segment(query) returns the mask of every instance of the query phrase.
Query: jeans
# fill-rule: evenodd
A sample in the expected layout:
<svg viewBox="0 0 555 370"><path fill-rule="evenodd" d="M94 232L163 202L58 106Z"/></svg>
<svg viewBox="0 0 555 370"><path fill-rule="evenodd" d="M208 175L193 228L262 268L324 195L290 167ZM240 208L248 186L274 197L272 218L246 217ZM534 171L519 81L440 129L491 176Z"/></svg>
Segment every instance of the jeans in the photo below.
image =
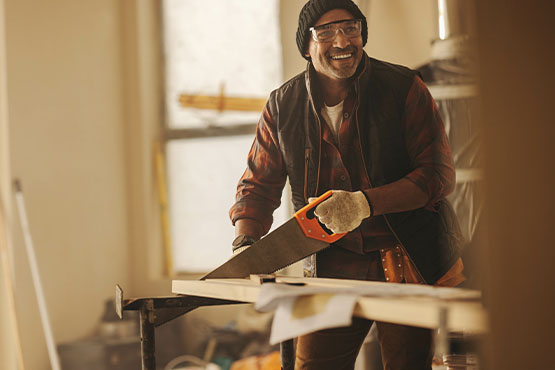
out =
<svg viewBox="0 0 555 370"><path fill-rule="evenodd" d="M338 328L327 329L305 335L298 338L297 343L295 369L324 370L353 370L356 359L363 342L370 329L373 321L354 317L351 326ZM381 322L376 322L381 350L384 370L431 370L432 358L434 353L433 338L433 330Z"/></svg>

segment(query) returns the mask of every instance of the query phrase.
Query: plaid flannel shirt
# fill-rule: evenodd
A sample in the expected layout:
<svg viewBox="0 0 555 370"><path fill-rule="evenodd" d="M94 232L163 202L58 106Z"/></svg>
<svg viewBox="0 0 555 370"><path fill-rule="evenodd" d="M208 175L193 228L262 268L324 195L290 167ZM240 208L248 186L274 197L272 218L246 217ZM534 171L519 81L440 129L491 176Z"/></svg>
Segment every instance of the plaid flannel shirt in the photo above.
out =
<svg viewBox="0 0 555 370"><path fill-rule="evenodd" d="M414 169L404 177L428 194L426 208L433 209L435 203L446 196L455 188L455 170L443 123L436 105L425 85L419 77L415 77L405 102L404 127L405 144ZM280 204L281 195L287 175L279 145L277 131L271 116L265 107L258 125L254 141L248 156L248 166L238 184L235 203L230 210L230 216L233 223L240 218L248 218L258 221L266 234L272 223L272 213ZM382 217L377 217L364 220L362 225L338 242L337 246L359 255L366 255L371 258L356 258L342 252L330 254L330 260L335 259L334 263L325 264L328 270L337 265L337 271L328 271L333 275L342 271L349 271L348 275L352 277L354 271L361 270L359 274L354 272L355 278L401 282L416 279L418 274L404 251L400 250ZM339 143L335 143L329 127L322 127L323 146L320 179L322 192L329 189L354 191L359 190L369 190L370 185L363 175L364 168L361 163L361 150L355 128L351 119L354 99L352 95L344 104L343 121L339 134ZM463 282L462 265L459 260L456 269L445 275L453 282ZM382 268L375 269L372 265L383 264L386 274L381 274ZM368 252L379 251L381 252L370 257ZM378 271L377 276L366 276L372 272Z"/></svg>

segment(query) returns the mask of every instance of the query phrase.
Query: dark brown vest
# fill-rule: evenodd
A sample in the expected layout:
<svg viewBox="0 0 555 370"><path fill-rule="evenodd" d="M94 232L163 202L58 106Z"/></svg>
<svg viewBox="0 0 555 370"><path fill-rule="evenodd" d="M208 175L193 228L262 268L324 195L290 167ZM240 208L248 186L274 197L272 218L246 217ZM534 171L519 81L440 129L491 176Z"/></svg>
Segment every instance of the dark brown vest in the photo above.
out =
<svg viewBox="0 0 555 370"><path fill-rule="evenodd" d="M413 170L405 147L403 127L404 104L416 72L405 67L376 60L365 55L354 78L357 99L355 119L360 135L367 172L374 187L397 181ZM310 87L316 82L310 62L306 71L294 77L272 93L269 100L269 110L278 132L279 143L289 178L295 210L302 208L306 203L308 197L320 195L329 189L320 189L318 180L321 151L321 125L326 123L318 116L322 102L315 88ZM464 242L457 219L448 201L443 198L436 206L436 212L422 209L385 215L386 220L395 236L404 247L425 280L430 284L435 283L453 264L459 257Z"/></svg>

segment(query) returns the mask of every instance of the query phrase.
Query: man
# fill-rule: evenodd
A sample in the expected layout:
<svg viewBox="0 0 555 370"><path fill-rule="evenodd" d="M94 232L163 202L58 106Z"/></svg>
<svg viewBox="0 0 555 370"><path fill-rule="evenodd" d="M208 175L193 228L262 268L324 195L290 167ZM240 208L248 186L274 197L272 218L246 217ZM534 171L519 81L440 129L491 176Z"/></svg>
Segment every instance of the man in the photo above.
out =
<svg viewBox="0 0 555 370"><path fill-rule="evenodd" d="M297 211L312 198L332 189L332 197L319 205L315 212L321 222L336 233L349 232L346 236L323 251L305 261L305 274L309 276L456 286L464 280L460 258L461 235L455 215L445 198L453 189L455 182L454 166L442 121L434 101L415 71L368 57L363 49L368 35L366 18L351 0L309 0L300 12L297 34L297 44L301 55L308 60L307 69L271 93L258 125L255 139L248 157L248 166L239 183L236 201L229 213L237 231L233 253L238 253L268 232L272 222L272 211L278 207L285 182L289 178L294 206ZM372 321L354 318L351 327L324 330L298 338L296 367L302 369L351 369ZM378 336L381 346L385 369L431 369L433 334L431 330L377 322Z"/></svg>

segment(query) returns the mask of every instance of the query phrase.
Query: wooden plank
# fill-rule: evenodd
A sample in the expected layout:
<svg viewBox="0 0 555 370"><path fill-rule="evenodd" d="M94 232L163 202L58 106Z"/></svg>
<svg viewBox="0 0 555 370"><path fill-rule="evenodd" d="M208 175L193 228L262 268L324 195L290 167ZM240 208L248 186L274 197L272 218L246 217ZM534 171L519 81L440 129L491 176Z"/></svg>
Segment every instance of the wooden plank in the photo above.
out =
<svg viewBox="0 0 555 370"><path fill-rule="evenodd" d="M289 283L303 283L309 286L334 287L342 287L346 288L361 287L390 287L395 283L391 283L372 281L353 280L343 279L319 278L289 277L281 277L276 277L276 282ZM431 289L440 289L449 291L449 294L444 294L444 298L453 299L479 299L481 295L480 291L458 288L451 288L437 287L425 285L418 285L418 287L425 287ZM411 284L401 284L402 288Z"/></svg>
<svg viewBox="0 0 555 370"><path fill-rule="evenodd" d="M210 137L235 136L244 135L253 135L256 131L257 123L248 123L246 124L240 124L221 126L212 126L200 128L170 128L166 130L164 135L166 140L199 138Z"/></svg>
<svg viewBox="0 0 555 370"><path fill-rule="evenodd" d="M429 328L439 328L440 310L447 309L447 328L452 331L462 331L476 333L488 331L488 324L487 315L479 300L480 292L466 289L452 288L441 288L443 292L453 291L442 298L418 296L384 297L360 296L355 307L354 315L370 319ZM209 279L204 281L173 280L172 289L173 293L234 300L253 303L257 300L260 286L256 279ZM281 277L277 276L276 283L285 283L303 284L314 287L340 288L393 286L390 283L318 278Z"/></svg>
<svg viewBox="0 0 555 370"><path fill-rule="evenodd" d="M377 297L360 297L355 308L354 315L375 320L428 328L438 328L440 324L439 322L441 309L445 308L447 311L447 328L451 331L461 331L475 333L479 333L486 332L488 327L487 315L484 310L481 304L477 302L466 302L456 301L446 302L441 300L435 299L412 297L393 298Z"/></svg>
<svg viewBox="0 0 555 370"><path fill-rule="evenodd" d="M479 94L479 89L477 85L469 84L462 85L429 85L427 86L432 96L436 100L444 100L465 99L477 97Z"/></svg>
<svg viewBox="0 0 555 370"><path fill-rule="evenodd" d="M354 315L371 319L430 328L439 328L439 313L442 308L447 308L447 326L449 330L461 330L467 332L479 333L487 331L488 325L487 314L478 300L482 294L478 291L458 288L452 288L450 294L444 298L414 297L360 297L355 308ZM294 283L303 282L310 286L333 287L343 287L348 288L370 286L381 287L390 285L391 283L351 280L315 278L277 277L276 282Z"/></svg>
<svg viewBox="0 0 555 370"><path fill-rule="evenodd" d="M253 281L245 279L210 279L208 280L173 280L172 285L172 292L178 294L191 295L203 297L237 300L236 301L253 303L257 301L260 285Z"/></svg>
<svg viewBox="0 0 555 370"><path fill-rule="evenodd" d="M256 98L251 98L233 97L222 95L218 96L181 94L179 97L179 102L182 108L191 108L215 110L222 111L226 110L243 111L262 111L266 103L266 99Z"/></svg>

